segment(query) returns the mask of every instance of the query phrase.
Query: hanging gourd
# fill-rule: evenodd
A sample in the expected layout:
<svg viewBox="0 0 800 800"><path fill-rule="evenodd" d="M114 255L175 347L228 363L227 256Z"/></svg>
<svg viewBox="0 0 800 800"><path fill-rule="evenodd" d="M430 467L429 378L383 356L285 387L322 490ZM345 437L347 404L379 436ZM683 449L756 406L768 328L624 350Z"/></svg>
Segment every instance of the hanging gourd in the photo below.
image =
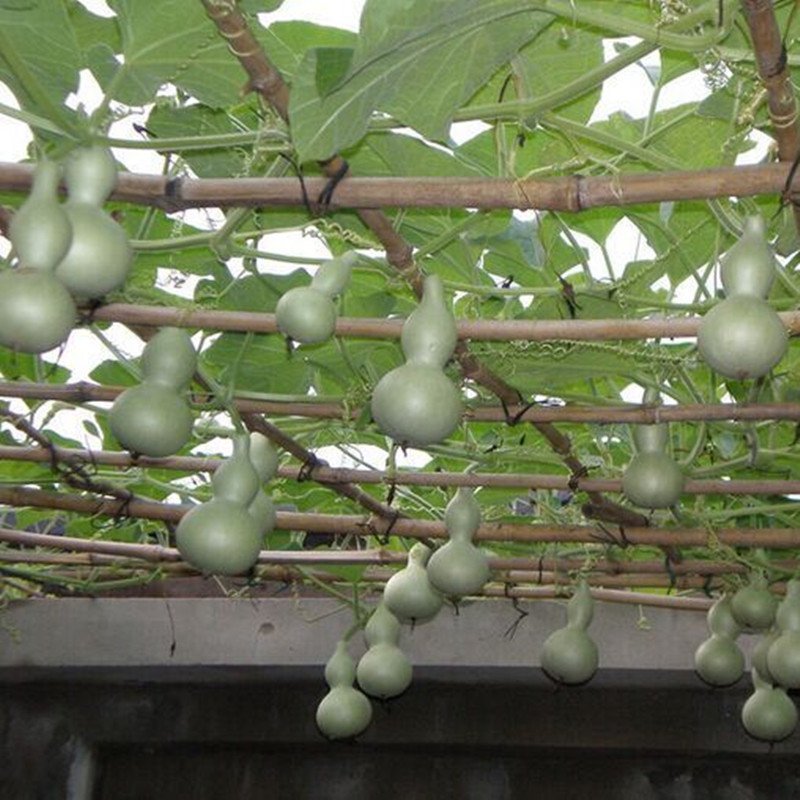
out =
<svg viewBox="0 0 800 800"><path fill-rule="evenodd" d="M741 632L741 628L732 615L731 606L731 598L725 594L713 604L707 615L707 623L711 636L699 645L694 656L694 666L699 676L708 684L718 687L728 686L736 682L742 676L745 665L744 655L736 643L736 639Z"/></svg>
<svg viewBox="0 0 800 800"><path fill-rule="evenodd" d="M356 673L355 665L348 652L345 641L339 641L333 654L327 663L325 670L325 678L330 690L320 702L316 712L316 723L322 734L330 739L345 739L355 737L367 728L372 718L372 705L365 695L353 687Z"/></svg>
<svg viewBox="0 0 800 800"><path fill-rule="evenodd" d="M402 694L410 685L412 677L412 667L409 661L398 645L401 628L401 623L382 601L372 614L365 627L365 637L368 649L358 662L356 674L361 689L369 695L382 699L387 699Z"/></svg>
<svg viewBox="0 0 800 800"><path fill-rule="evenodd" d="M381 431L402 445L424 446L439 442L448 437L458 425L463 411L461 394L442 370L453 353L457 339L457 331L452 313L445 301L442 282L436 275L425 277L422 301L402 326L401 345L407 362L384 375L374 389L371 404L372 416Z"/></svg>
<svg viewBox="0 0 800 800"><path fill-rule="evenodd" d="M153 457L162 457L176 453L188 442L192 432L193 415L184 395L196 367L196 353L187 332L177 328L162 328L145 346L141 359L142 383L126 390L114 402L109 417L111 430L122 446L132 452Z"/></svg>
<svg viewBox="0 0 800 800"><path fill-rule="evenodd" d="M125 231L102 207L116 184L117 168L111 151L104 147L94 146L76 150L65 163L65 181L68 191L68 200L64 207L73 231L71 246L56 268L56 275L75 297L81 299L97 299L121 287L128 275L133 256Z"/></svg>
<svg viewBox="0 0 800 800"><path fill-rule="evenodd" d="M669 429L667 424L633 425L632 434L636 453L624 472L622 486L625 496L636 505L651 509L672 507L677 503L683 491L684 477L679 466L667 453Z"/></svg>
<svg viewBox="0 0 800 800"><path fill-rule="evenodd" d="M778 607L776 614L778 634L767 652L767 662L770 675L774 682L789 689L800 689L800 579L792 579L787 584L785 597Z"/></svg>
<svg viewBox="0 0 800 800"><path fill-rule="evenodd" d="M441 609L444 597L431 584L426 567L432 551L424 544L419 542L414 544L408 554L406 566L394 574L386 583L383 594L383 601L387 608L400 620L415 623L432 619Z"/></svg>
<svg viewBox="0 0 800 800"><path fill-rule="evenodd" d="M596 645L586 632L592 620L594 603L590 590L585 581L581 580L567 606L567 626L551 634L544 642L541 658L541 665L546 674L556 682L567 684L580 684L589 680L598 668L598 650Z"/></svg>
<svg viewBox="0 0 800 800"><path fill-rule="evenodd" d="M728 251L721 264L721 279L727 297L708 312L700 323L697 342L700 354L711 367L725 377L737 380L757 378L766 374L781 360L788 346L788 334L777 313L765 302L775 277L775 257L766 239L765 220L755 215L746 219L743 233L735 245Z"/></svg>
<svg viewBox="0 0 800 800"><path fill-rule="evenodd" d="M481 519L480 508L474 497L472 488L460 487L446 507L444 520L449 539L445 545L436 550L430 558L427 567L427 575L433 587L447 597L460 597L478 592L489 579L490 571L487 556L483 551L473 544L473 538L478 529Z"/></svg>
<svg viewBox="0 0 800 800"><path fill-rule="evenodd" d="M778 603L774 595L770 592L766 578L763 573L755 572L750 575L748 585L741 588L734 594L731 604L731 611L736 622L746 631L765 631L773 624Z"/></svg>
<svg viewBox="0 0 800 800"><path fill-rule="evenodd" d="M251 432L250 437L250 459L262 485L274 477L278 467L278 453L269 439L259 432ZM276 511L271 497L260 487L249 507L249 511L259 528L259 546L263 541L263 537L270 533L274 529L276 521Z"/></svg>
<svg viewBox="0 0 800 800"><path fill-rule="evenodd" d="M60 169L54 162L43 160L36 165L30 194L11 220L9 238L19 263L17 268L0 270L0 344L24 353L42 353L65 342L75 323L77 312L73 299L54 273L56 266L68 251L72 237L70 223L57 197Z"/></svg>
<svg viewBox="0 0 800 800"><path fill-rule="evenodd" d="M321 265L313 277L309 286L292 288L282 295L277 304L275 312L277 326L280 332L294 340L306 344L318 343L328 339L333 335L337 316L334 298L342 293L348 284L353 267L358 259L358 253L350 251Z"/></svg>
<svg viewBox="0 0 800 800"><path fill-rule="evenodd" d="M771 685L754 667L751 672L755 692L746 700L741 713L741 719L747 733L757 739L770 742L781 741L791 734L797 724L798 714L796 707L783 688Z"/></svg>
<svg viewBox="0 0 800 800"><path fill-rule="evenodd" d="M768 653L770 648L780 634L778 630L773 629L762 634L751 653L751 667L756 669L761 677L768 682L775 685L777 682L773 677L769 669L768 662Z"/></svg>
<svg viewBox="0 0 800 800"><path fill-rule="evenodd" d="M260 527L249 511L249 507L259 488L259 478L250 460L248 435L235 436L233 454L215 472L212 478L213 499L192 509L182 517L176 531L176 544L183 558L199 570L210 574L236 575L249 571L256 563L261 546Z"/></svg>

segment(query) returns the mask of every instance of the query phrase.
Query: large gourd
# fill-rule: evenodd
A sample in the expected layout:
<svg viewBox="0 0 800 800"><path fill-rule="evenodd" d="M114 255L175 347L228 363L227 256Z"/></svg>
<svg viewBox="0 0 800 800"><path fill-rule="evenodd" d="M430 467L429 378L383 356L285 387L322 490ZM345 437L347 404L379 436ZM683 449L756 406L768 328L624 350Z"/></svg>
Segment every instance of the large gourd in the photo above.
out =
<svg viewBox="0 0 800 800"><path fill-rule="evenodd" d="M585 581L581 580L567 606L567 626L551 634L544 642L541 658L541 666L548 676L559 683L572 684L580 684L589 680L598 669L598 648L586 632L592 620L594 602L588 586Z"/></svg>
<svg viewBox="0 0 800 800"><path fill-rule="evenodd" d="M743 675L745 664L744 655L735 642L742 629L734 618L731 609L731 598L726 594L713 604L707 615L707 623L711 636L699 645L694 655L694 665L699 676L708 684L718 687L728 686L736 682Z"/></svg>
<svg viewBox="0 0 800 800"><path fill-rule="evenodd" d="M743 235L728 252L721 264L721 278L727 297L704 316L698 331L698 348L702 357L712 368L725 377L737 380L757 378L766 374L781 360L788 346L788 334L777 313L765 302L775 277L775 257L767 242L765 224L760 215L746 218Z"/></svg>
<svg viewBox="0 0 800 800"><path fill-rule="evenodd" d="M259 432L251 432L250 437L250 459L258 476L260 484L267 482L275 476L278 466L278 454L275 448L268 438ZM274 529L276 521L276 511L271 498L260 487L249 507L249 512L259 527L259 544L263 543L263 537L269 534Z"/></svg>
<svg viewBox="0 0 800 800"><path fill-rule="evenodd" d="M412 667L409 661L398 645L401 628L400 622L382 601L377 607L366 624L365 633L368 649L359 661L356 673L359 685L369 695L382 699L395 697L403 693L411 683L412 675Z"/></svg>
<svg viewBox="0 0 800 800"><path fill-rule="evenodd" d="M791 689L800 688L800 579L792 579L787 584L785 597L778 607L776 614L776 621L779 633L767 651L767 662L771 679L782 686Z"/></svg>
<svg viewBox="0 0 800 800"><path fill-rule="evenodd" d="M435 551L429 560L427 568L428 578L435 589L448 597L458 597L478 592L489 579L490 571L487 556L483 551L473 544L473 538L478 529L481 519L480 508L470 488L461 487L446 507L444 520L449 539L447 543Z"/></svg>
<svg viewBox="0 0 800 800"><path fill-rule="evenodd" d="M648 425L637 425L633 427L632 434L635 447L637 452L627 467L623 476L622 487L627 498L636 505L651 509L671 507L677 503L683 490L684 477L679 467L667 453L669 430L665 423Z"/></svg>
<svg viewBox="0 0 800 800"><path fill-rule="evenodd" d="M255 565L261 546L260 527L249 511L249 507L259 488L259 478L251 462L249 454L249 437L240 434L234 440L233 455L217 469L212 478L213 499L190 510L181 520L176 531L176 544L183 558L199 570L212 574L235 575L247 572Z"/></svg>
<svg viewBox="0 0 800 800"><path fill-rule="evenodd" d="M796 707L783 688L771 685L754 667L751 671L754 688L754 692L744 704L741 715L742 722L748 734L757 739L770 742L781 741L791 734L797 724L798 716Z"/></svg>
<svg viewBox="0 0 800 800"><path fill-rule="evenodd" d="M73 299L54 273L56 266L69 249L72 238L70 223L56 196L60 172L57 164L43 159L36 165L31 192L10 222L9 237L19 264L16 269L6 269L0 272L0 344L21 352L42 353L65 342L75 323L77 312Z"/></svg>
<svg viewBox="0 0 800 800"><path fill-rule="evenodd" d="M343 292L349 281L353 266L358 259L358 254L352 251L322 264L313 277L309 286L292 288L282 295L276 306L276 321L278 329L285 335L298 342L307 344L318 343L328 339L333 335L337 316L334 298Z"/></svg>
<svg viewBox="0 0 800 800"><path fill-rule="evenodd" d="M748 584L737 591L732 598L731 607L732 613L736 621L746 631L766 631L773 624L778 603L774 595L770 592L766 578L763 573L755 572L750 575Z"/></svg>
<svg viewBox="0 0 800 800"><path fill-rule="evenodd" d="M375 387L371 404L372 415L380 430L402 445L425 446L444 440L455 430L461 418L463 409L460 392L443 372L443 368L453 353L457 339L457 332L452 312L445 302L442 282L438 276L427 276L424 281L422 301L404 323L401 336L401 345L407 362L384 375Z"/></svg>
<svg viewBox="0 0 800 800"><path fill-rule="evenodd" d="M443 604L443 595L434 588L428 576L426 567L432 551L424 544L419 542L413 545L408 555L406 566L393 575L387 582L383 594L383 601L389 610L400 620L415 623L429 620L436 616Z"/></svg>
<svg viewBox="0 0 800 800"><path fill-rule="evenodd" d="M83 299L97 299L121 287L129 272L133 256L125 231L102 207L116 184L117 170L111 150L97 145L78 149L66 160L65 177L69 198L64 207L73 231L71 246L56 268L56 275L76 298Z"/></svg>
<svg viewBox="0 0 800 800"><path fill-rule="evenodd" d="M141 359L142 383L126 390L114 401L109 418L112 432L122 445L132 452L153 457L161 457L174 454L188 442L192 432L193 416L184 395L196 367L196 356L190 337L184 330L176 328L162 328L146 345Z"/></svg>
<svg viewBox="0 0 800 800"><path fill-rule="evenodd" d="M367 728L372 718L372 705L365 695L353 687L356 673L355 665L348 652L344 641L339 641L333 654L327 663L325 670L325 678L330 690L319 704L316 713L316 723L322 734L330 739L345 739L355 737Z"/></svg>

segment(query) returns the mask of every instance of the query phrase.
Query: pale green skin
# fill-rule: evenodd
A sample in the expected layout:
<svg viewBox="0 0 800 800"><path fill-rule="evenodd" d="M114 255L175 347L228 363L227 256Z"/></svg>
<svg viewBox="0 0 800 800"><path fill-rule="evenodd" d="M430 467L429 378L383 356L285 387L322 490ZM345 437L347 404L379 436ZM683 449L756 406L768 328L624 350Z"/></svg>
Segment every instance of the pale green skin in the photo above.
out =
<svg viewBox="0 0 800 800"><path fill-rule="evenodd" d="M0 344L20 352L31 353L42 353L57 347L66 341L76 321L77 311L73 300L69 293L51 272L37 269L17 269L0 271Z"/></svg>
<svg viewBox="0 0 800 800"><path fill-rule="evenodd" d="M181 519L176 532L176 544L183 558L194 567L206 573L225 575L237 575L248 572L256 563L260 549L260 538L258 526L245 508L238 504L227 500L214 499L191 510Z"/></svg>
<svg viewBox="0 0 800 800"><path fill-rule="evenodd" d="M544 643L541 658L542 669L553 679L564 684L579 684L588 681L597 670L599 658L596 645L584 630L574 627L566 627L556 631L549 636Z"/></svg>
<svg viewBox="0 0 800 800"><path fill-rule="evenodd" d="M490 577L488 560L484 552L470 542L451 540L433 554L429 561L427 569L428 577L433 587L447 597L457 597L473 594L481 590Z"/></svg>
<svg viewBox="0 0 800 800"><path fill-rule="evenodd" d="M376 698L386 699L400 695L408 688L412 679L412 666L400 648L393 644L387 643L379 643L369 648L359 661L356 674L359 685L368 694Z"/></svg>
<svg viewBox="0 0 800 800"><path fill-rule="evenodd" d="M715 634L700 644L695 653L694 660L695 668L699 676L707 683L713 686L720 687L728 686L739 680L743 673L745 665L744 656L733 639Z"/></svg>
<svg viewBox="0 0 800 800"><path fill-rule="evenodd" d="M684 485L684 477L678 465L664 453L642 452L634 456L623 475L622 487L627 498L636 505L646 508L669 508L679 501Z"/></svg>
<svg viewBox="0 0 800 800"><path fill-rule="evenodd" d="M767 663L770 676L777 684L790 689L800 688L800 632L786 631L776 638L767 652Z"/></svg>
<svg viewBox="0 0 800 800"><path fill-rule="evenodd" d="M796 726L798 717L798 713L794 703L782 689L768 686L763 688L757 688L754 694L749 697L742 709L742 722L747 732L753 737L764 741L773 742L781 741L790 735Z"/></svg>
<svg viewBox="0 0 800 800"><path fill-rule="evenodd" d="M318 343L327 340L333 335L336 321L336 310L333 300L327 295L312 287L296 287L286 292L278 301L275 312L278 329L285 335L296 341L306 344Z"/></svg>
<svg viewBox="0 0 800 800"><path fill-rule="evenodd" d="M749 585L737 591L734 595L731 602L731 610L736 622L746 629L751 630L766 630L771 626L775 618L778 602L774 595L765 587Z"/></svg>
<svg viewBox="0 0 800 800"><path fill-rule="evenodd" d="M430 619L436 616L443 604L443 596L433 588L428 577L425 566L409 557L407 566L393 575L387 582L383 594L383 601L391 612L401 619L418 622Z"/></svg>
<svg viewBox="0 0 800 800"><path fill-rule="evenodd" d="M345 739L354 737L363 732L368 726L372 717L372 707L367 697L351 686L333 686L320 703L316 712L316 723L321 733L329 739Z"/></svg>

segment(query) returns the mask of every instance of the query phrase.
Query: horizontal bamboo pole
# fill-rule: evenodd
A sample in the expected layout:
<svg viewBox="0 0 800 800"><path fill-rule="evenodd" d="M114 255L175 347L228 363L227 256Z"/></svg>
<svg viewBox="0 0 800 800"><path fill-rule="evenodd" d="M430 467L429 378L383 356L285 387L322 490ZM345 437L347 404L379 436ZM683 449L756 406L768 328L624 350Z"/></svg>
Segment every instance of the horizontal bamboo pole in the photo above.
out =
<svg viewBox="0 0 800 800"><path fill-rule="evenodd" d="M706 612L713 603L712 599L701 597L683 597L671 595L626 591L616 589L590 588L593 599L605 602ZM484 588L483 594L488 597L512 598L532 600L551 599L566 599L563 589L551 587L533 587L511 586L505 587L489 586Z"/></svg>
<svg viewBox="0 0 800 800"><path fill-rule="evenodd" d="M519 421L563 423L610 424L627 424L689 421L800 420L800 403L772 403L750 404L722 403L718 404L690 404L651 406L638 405L610 406L545 405L528 408L512 405L508 407L508 417L515 418L519 414ZM62 384L0 381L0 396L23 399L54 400L73 403L112 402L125 388L117 386L101 386L85 382ZM343 406L337 403L308 401L298 402L287 402L234 397L232 401L238 411L277 415L341 419L346 412ZM498 406L479 406L465 410L465 420L480 422L503 422L507 420L506 410ZM349 410L352 419L360 415L361 409L355 408ZM198 399L206 400L207 396L198 394Z"/></svg>
<svg viewBox="0 0 800 800"><path fill-rule="evenodd" d="M790 174L790 165L783 163L712 168L692 171L669 171L584 177L579 175L536 179L433 177L398 177L347 178L338 184L329 203L331 208L378 209L384 207L464 207L480 209L532 209L577 212L591 208L645 203L780 194ZM292 178L234 178L190 179L120 172L112 199L172 210L208 207L264 207L305 206L305 196L318 197L328 186L328 177L305 177L305 195L299 180ZM0 163L0 190L28 192L32 179L32 167L24 164ZM795 176L791 189L800 190L800 177Z"/></svg>
<svg viewBox="0 0 800 800"><path fill-rule="evenodd" d="M458 338L477 341L579 341L634 340L656 338L696 337L701 318L696 316L672 317L659 316L646 319L554 320L520 320L462 319L456 321ZM238 332L277 333L275 314L239 311L192 310L169 307L121 304L116 303L101 306L91 312L93 319L130 325L186 327ZM336 320L336 335L362 338L395 339L400 337L403 319L341 317ZM791 311L778 314L791 334L800 334L800 311Z"/></svg>
<svg viewBox="0 0 800 800"><path fill-rule="evenodd" d="M622 481L618 478L601 479L583 478L575 479L562 475L522 473L483 473L402 471L391 472L380 470L341 468L318 466L306 473L302 467L280 466L277 473L278 477L293 480L313 478L317 483L330 484L347 483L449 487L480 487L615 492L622 492ZM143 467L191 472L213 472L225 460L212 457L182 456L155 458L140 456L135 459L127 452L58 448L61 457L91 464L112 466L120 468ZM800 480L764 480L688 479L684 487L684 494L768 495L800 493ZM40 463L51 462L51 453L46 448L0 445L0 461L5 460Z"/></svg>
<svg viewBox="0 0 800 800"><path fill-rule="evenodd" d="M519 523L481 523L475 538L483 541L558 542L615 544L622 547L637 545L691 547L725 545L735 547L755 547L781 549L800 548L800 528L731 528L712 531L700 528L668 528L628 527L623 530L609 529L587 525L548 526ZM190 507L136 499L129 502L10 486L0 486L0 503L12 506L46 508L112 517L123 516L173 522L178 522ZM441 539L446 537L444 523L440 521L400 518L393 522L373 517L278 511L276 528L283 530L295 530L332 535L384 536L389 534L414 539Z"/></svg>

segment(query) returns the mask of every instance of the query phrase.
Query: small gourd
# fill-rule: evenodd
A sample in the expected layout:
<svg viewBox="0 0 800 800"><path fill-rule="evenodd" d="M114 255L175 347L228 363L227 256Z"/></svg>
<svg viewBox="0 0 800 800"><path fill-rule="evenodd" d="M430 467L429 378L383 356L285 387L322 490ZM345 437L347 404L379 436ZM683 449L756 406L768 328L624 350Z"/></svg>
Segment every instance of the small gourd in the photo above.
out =
<svg viewBox="0 0 800 800"><path fill-rule="evenodd" d="M343 292L349 281L352 269L358 258L358 253L350 251L321 265L313 277L309 286L293 288L284 293L278 302L275 310L277 327L285 335L298 342L308 344L323 342L333 335L337 316L334 298Z"/></svg>
<svg viewBox="0 0 800 800"><path fill-rule="evenodd" d="M754 688L754 692L747 700L742 708L741 719L747 733L757 739L769 742L781 741L790 735L796 726L798 715L795 705L782 687L772 686L754 667L751 671Z"/></svg>
<svg viewBox="0 0 800 800"><path fill-rule="evenodd" d="M81 299L97 299L121 287L129 272L133 256L125 231L102 207L117 182L117 169L111 150L97 145L76 150L65 163L65 180L69 196L64 208L72 229L72 241L69 249L56 268L56 275L75 297Z"/></svg>
<svg viewBox="0 0 800 800"><path fill-rule="evenodd" d="M446 507L444 519L449 541L433 553L428 562L427 575L433 587L446 596L457 597L477 593L489 579L490 571L487 556L482 550L473 544L473 538L478 529L481 519L480 508L474 497L472 489L467 487L460 487Z"/></svg>
<svg viewBox="0 0 800 800"><path fill-rule="evenodd" d="M406 566L394 574L386 583L383 594L383 601L387 607L398 619L415 623L429 620L436 616L443 604L443 596L431 584L426 567L432 551L424 544L419 542L414 544L408 554Z"/></svg>
<svg viewBox="0 0 800 800"><path fill-rule="evenodd" d="M750 577L748 585L741 588L734 594L731 604L731 611L736 622L746 631L764 631L770 628L774 621L778 602L774 595L769 590L766 578L761 572L753 572Z"/></svg>
<svg viewBox="0 0 800 800"><path fill-rule="evenodd" d="M114 401L109 417L111 430L122 446L132 452L154 457L161 457L174 454L188 442L192 432L193 416L184 394L196 367L196 355L190 338L186 331L176 328L162 328L146 345L141 359L142 383L126 390Z"/></svg>
<svg viewBox="0 0 800 800"><path fill-rule="evenodd" d="M707 617L708 626L711 636L699 645L694 656L695 669L700 677L708 684L718 687L728 686L736 682L743 675L745 664L744 655L735 642L742 629L731 614L731 598L726 594L715 602L709 610Z"/></svg>
<svg viewBox="0 0 800 800"><path fill-rule="evenodd" d="M445 301L442 282L437 275L425 277L422 300L403 325L401 337L401 345L406 358L405 364L392 370L381 378L374 390L371 403L372 416L381 431L402 445L425 446L444 440L453 432L459 423L463 410L461 394L443 371L444 366L453 354L457 339L457 331L452 313Z"/></svg>
<svg viewBox="0 0 800 800"><path fill-rule="evenodd" d="M412 667L409 661L398 645L401 627L401 623L382 601L377 607L366 624L365 633L368 649L359 661L356 673L358 682L362 690L369 695L382 699L387 699L402 694L410 685L412 677Z"/></svg>
<svg viewBox="0 0 800 800"><path fill-rule="evenodd" d="M779 633L767 652L767 661L769 672L774 682L790 689L800 688L800 579L792 579L787 584L785 597L778 607L776 614L776 621Z"/></svg>
<svg viewBox="0 0 800 800"><path fill-rule="evenodd" d="M275 476L278 466L278 453L269 439L259 432L251 432L250 437L250 459L262 484L270 480ZM274 529L276 521L276 511L272 499L260 487L249 507L249 512L257 523L260 531L259 542Z"/></svg>
<svg viewBox="0 0 800 800"><path fill-rule="evenodd" d="M19 261L18 268L0 271L0 344L18 351L28 353L41 353L54 348L65 342L75 323L77 312L73 299L54 273L55 268L70 246L72 233L69 221L57 198L59 167L53 161L41 160L36 167L29 196L12 218L9 231L9 238Z"/></svg>
<svg viewBox="0 0 800 800"><path fill-rule="evenodd" d="M567 684L581 684L589 680L598 668L598 650L596 645L586 632L592 620L594 602L588 586L585 581L581 580L567 606L567 625L551 634L544 642L541 658L541 665L546 674L556 682Z"/></svg>
<svg viewBox="0 0 800 800"><path fill-rule="evenodd" d="M333 654L327 663L325 670L325 678L330 690L320 702L316 712L316 723L321 733L329 739L345 739L357 736L367 728L372 718L372 707L368 697L353 687L356 672L354 663L348 652L345 641L339 641Z"/></svg>
<svg viewBox="0 0 800 800"><path fill-rule="evenodd" d="M249 437L241 434L234 439L234 453L217 469L212 478L213 499L193 508L181 520L176 531L176 544L183 558L198 569L206 573L228 575L237 575L248 571L255 565L260 551L261 539L259 526L249 512L249 506L259 489L259 478L251 462L249 452Z"/></svg>
<svg viewBox="0 0 800 800"><path fill-rule="evenodd" d="M766 239L765 221L755 214L746 219L743 233L737 242L727 253L721 264L721 280L726 292L726 298L707 313L700 324L697 342L700 355L716 371L729 379L744 380L761 377L770 371L782 358L788 346L787 331L777 314L766 301L775 276L775 257Z"/></svg>
<svg viewBox="0 0 800 800"><path fill-rule="evenodd" d="M623 490L628 500L641 507L654 509L674 506L678 501L683 491L684 477L679 466L666 452L668 442L669 428L665 423L648 425L637 425L633 427L632 434L635 447L637 452L625 470L622 481Z"/></svg>

